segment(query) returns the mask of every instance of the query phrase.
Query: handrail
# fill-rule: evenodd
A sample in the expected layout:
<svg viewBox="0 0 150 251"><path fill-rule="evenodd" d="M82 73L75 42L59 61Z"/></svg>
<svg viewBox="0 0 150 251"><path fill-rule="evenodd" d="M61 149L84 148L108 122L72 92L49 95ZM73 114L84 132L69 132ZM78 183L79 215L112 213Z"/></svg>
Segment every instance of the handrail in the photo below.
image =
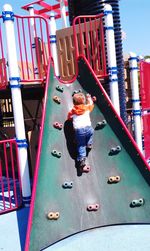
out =
<svg viewBox="0 0 150 251"><path fill-rule="evenodd" d="M34 203L36 194L37 184L38 173L39 171L40 158L42 146L42 141L44 129L44 125L46 113L46 107L48 94L48 90L50 78L51 61L49 60L48 68L48 72L46 80L45 93L43 103L43 110L41 122L41 128L39 138L38 147L36 163L35 168L34 179L32 191L32 197L31 201L29 217L28 222L28 230L26 236L26 238L25 251L27 251L29 247L29 241L31 230L31 225L34 209Z"/></svg>

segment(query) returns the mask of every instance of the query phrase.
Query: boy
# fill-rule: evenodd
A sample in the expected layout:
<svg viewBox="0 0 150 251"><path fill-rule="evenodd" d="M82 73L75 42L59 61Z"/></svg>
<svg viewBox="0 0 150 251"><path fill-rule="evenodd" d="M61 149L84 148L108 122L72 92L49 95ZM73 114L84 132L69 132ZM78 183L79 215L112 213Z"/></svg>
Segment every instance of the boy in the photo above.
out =
<svg viewBox="0 0 150 251"><path fill-rule="evenodd" d="M92 126L91 127L90 112L93 110L94 106L93 101L90 95L88 94L84 95L83 93L79 92L80 93L75 93L73 96L73 103L74 105L72 109L68 114L68 119L72 119L73 121L73 125L75 132L75 137L77 145L77 165L81 168L85 166L85 162L87 154L92 148L93 140L93 136L94 130Z"/></svg>

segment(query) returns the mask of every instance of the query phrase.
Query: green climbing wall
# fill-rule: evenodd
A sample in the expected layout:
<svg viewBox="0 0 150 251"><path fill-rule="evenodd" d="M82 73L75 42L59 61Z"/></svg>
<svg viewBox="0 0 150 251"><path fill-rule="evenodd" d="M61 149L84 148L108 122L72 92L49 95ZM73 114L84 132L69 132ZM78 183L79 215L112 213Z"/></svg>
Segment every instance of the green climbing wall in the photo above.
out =
<svg viewBox="0 0 150 251"><path fill-rule="evenodd" d="M150 177L146 165L136 149L131 139L129 138L104 94L97 84L89 69L83 60L79 61L80 76L79 80L80 84L76 82L71 85L63 86L63 93L61 89L62 85L53 76L53 71L51 75L46 108L46 113L41 154L36 193L34 204L34 210L31 228L29 248L30 251L39 251L66 237L78 232L88 229L112 224L133 223L146 223L150 222L150 191L148 181ZM94 146L88 157L88 162L91 168L90 172L79 174L75 166L75 162L67 146L67 138L72 139L71 131L64 128L68 111L72 108L72 91L80 89L85 93L88 92L97 97L94 110L91 115L92 124L96 129L94 135ZM113 183L107 181L112 176L119 176L120 181ZM99 206L97 210L92 211L88 211L87 206L96 204ZM116 148L117 146L121 147L121 151L117 153L111 152L111 148ZM105 120L106 124L96 128L97 122L101 122ZM58 129L54 127L56 121L64 126ZM61 100L61 104L53 100L56 95ZM139 202L139 206L134 205L129 204L133 201ZM47 219L48 212L51 217L56 216L57 219ZM71 185L65 188L63 187L63 183Z"/></svg>

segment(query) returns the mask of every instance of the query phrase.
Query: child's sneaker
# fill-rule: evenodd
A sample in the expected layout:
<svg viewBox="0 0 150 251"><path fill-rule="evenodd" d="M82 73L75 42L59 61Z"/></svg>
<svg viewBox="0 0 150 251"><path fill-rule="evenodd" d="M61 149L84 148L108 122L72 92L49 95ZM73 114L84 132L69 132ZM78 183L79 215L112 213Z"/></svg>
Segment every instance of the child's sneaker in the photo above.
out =
<svg viewBox="0 0 150 251"><path fill-rule="evenodd" d="M78 161L78 167L81 168L82 168L86 165L85 162L86 159L84 158Z"/></svg>
<svg viewBox="0 0 150 251"><path fill-rule="evenodd" d="M81 161L80 159L80 164L79 164L82 169L86 164L85 163L85 159L84 157Z"/></svg>
<svg viewBox="0 0 150 251"><path fill-rule="evenodd" d="M77 170L77 176L81 176L83 172L83 169L86 165L85 160L86 162L86 158L81 159L83 160L77 161L78 160L75 161Z"/></svg>
<svg viewBox="0 0 150 251"><path fill-rule="evenodd" d="M89 152L92 150L93 146L92 143L91 145L87 145L86 148L86 154L88 157Z"/></svg>

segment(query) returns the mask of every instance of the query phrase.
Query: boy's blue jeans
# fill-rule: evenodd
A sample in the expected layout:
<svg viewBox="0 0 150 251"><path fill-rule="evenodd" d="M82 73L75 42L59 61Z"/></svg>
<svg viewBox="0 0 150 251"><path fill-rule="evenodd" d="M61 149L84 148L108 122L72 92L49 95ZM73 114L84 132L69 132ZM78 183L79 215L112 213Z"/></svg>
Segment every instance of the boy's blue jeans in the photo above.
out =
<svg viewBox="0 0 150 251"><path fill-rule="evenodd" d="M87 147L93 144L93 138L94 128L93 130L92 126L86 126L88 127L77 129L75 129L75 134L77 145L77 161L79 161L86 157L86 147Z"/></svg>

